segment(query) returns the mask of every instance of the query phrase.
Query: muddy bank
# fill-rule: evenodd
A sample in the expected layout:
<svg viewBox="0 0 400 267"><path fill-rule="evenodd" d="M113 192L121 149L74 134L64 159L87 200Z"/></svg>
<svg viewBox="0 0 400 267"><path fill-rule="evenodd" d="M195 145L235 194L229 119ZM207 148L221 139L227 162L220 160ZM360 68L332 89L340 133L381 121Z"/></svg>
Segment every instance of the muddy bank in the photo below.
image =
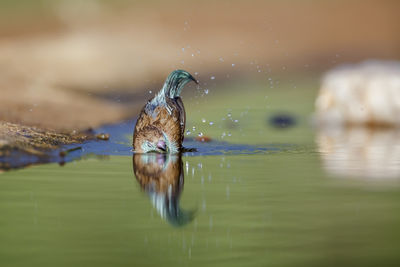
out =
<svg viewBox="0 0 400 267"><path fill-rule="evenodd" d="M59 145L64 144L78 143L95 138L94 134L90 131L78 133L74 131L69 133L64 132L64 133L48 130L38 129L40 128L26 126L4 122L0 122L0 140L1 148L20 149L35 154L41 154L47 150L57 148Z"/></svg>
<svg viewBox="0 0 400 267"><path fill-rule="evenodd" d="M44 162L48 161L49 153L50 151L60 147L60 145L64 145L77 143L81 143L88 140L96 138L92 131L78 132L74 131L70 132L59 132L51 130L46 130L35 127L31 127L22 125L5 122L0 122L0 170L15 168L33 163Z"/></svg>

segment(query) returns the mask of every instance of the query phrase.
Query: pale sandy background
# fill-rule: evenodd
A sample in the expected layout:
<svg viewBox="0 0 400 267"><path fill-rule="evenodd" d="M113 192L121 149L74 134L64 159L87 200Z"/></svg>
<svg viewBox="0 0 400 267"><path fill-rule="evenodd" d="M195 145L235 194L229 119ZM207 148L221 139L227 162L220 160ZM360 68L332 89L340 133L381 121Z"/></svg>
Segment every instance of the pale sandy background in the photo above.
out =
<svg viewBox="0 0 400 267"><path fill-rule="evenodd" d="M130 1L27 1L2 1L0 21L0 120L62 131L82 130L88 128L134 116L147 98L149 90L157 90L170 71L177 68L182 68L196 74L203 86L214 74L218 83L241 75L256 75L262 65L262 71L270 74L318 74L341 63L356 62L367 59L400 59L400 1L294 1L152 1L148 2Z"/></svg>

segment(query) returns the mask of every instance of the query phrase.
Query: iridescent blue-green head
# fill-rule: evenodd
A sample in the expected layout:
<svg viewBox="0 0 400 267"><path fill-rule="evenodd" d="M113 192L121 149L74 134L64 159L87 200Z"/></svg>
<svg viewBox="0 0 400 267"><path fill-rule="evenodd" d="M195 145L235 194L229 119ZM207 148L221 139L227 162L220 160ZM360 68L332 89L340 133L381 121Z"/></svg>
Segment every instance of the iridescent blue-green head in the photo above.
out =
<svg viewBox="0 0 400 267"><path fill-rule="evenodd" d="M179 97L181 92L183 88L188 82L192 81L198 84L198 82L191 74L184 70L174 70L167 78L163 86L162 91L164 95L170 97L168 98L172 98Z"/></svg>

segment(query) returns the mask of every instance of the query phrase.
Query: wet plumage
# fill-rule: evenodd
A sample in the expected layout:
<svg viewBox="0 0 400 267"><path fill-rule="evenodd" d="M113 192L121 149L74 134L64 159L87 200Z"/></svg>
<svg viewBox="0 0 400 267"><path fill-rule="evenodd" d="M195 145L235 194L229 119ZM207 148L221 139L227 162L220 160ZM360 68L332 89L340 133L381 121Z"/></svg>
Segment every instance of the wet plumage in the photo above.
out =
<svg viewBox="0 0 400 267"><path fill-rule="evenodd" d="M184 106L180 94L184 86L191 81L197 82L191 74L183 70L174 70L168 77L159 93L153 98L147 102L140 114L136 123L133 138L133 143L134 151L138 153L156 152L163 153L179 153L182 148L182 144L184 137L186 118Z"/></svg>

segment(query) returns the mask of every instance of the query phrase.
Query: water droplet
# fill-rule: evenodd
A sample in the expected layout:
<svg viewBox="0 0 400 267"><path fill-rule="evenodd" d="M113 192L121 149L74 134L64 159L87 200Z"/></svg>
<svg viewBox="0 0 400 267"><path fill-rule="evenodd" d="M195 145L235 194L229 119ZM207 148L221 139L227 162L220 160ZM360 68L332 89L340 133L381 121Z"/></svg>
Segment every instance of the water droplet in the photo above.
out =
<svg viewBox="0 0 400 267"><path fill-rule="evenodd" d="M149 94L153 93L151 92L153 91L149 90Z"/></svg>
<svg viewBox="0 0 400 267"><path fill-rule="evenodd" d="M206 209L206 201L207 200L203 199L202 206L202 210L205 211Z"/></svg>
<svg viewBox="0 0 400 267"><path fill-rule="evenodd" d="M194 57L194 54L192 52L191 56Z"/></svg>

